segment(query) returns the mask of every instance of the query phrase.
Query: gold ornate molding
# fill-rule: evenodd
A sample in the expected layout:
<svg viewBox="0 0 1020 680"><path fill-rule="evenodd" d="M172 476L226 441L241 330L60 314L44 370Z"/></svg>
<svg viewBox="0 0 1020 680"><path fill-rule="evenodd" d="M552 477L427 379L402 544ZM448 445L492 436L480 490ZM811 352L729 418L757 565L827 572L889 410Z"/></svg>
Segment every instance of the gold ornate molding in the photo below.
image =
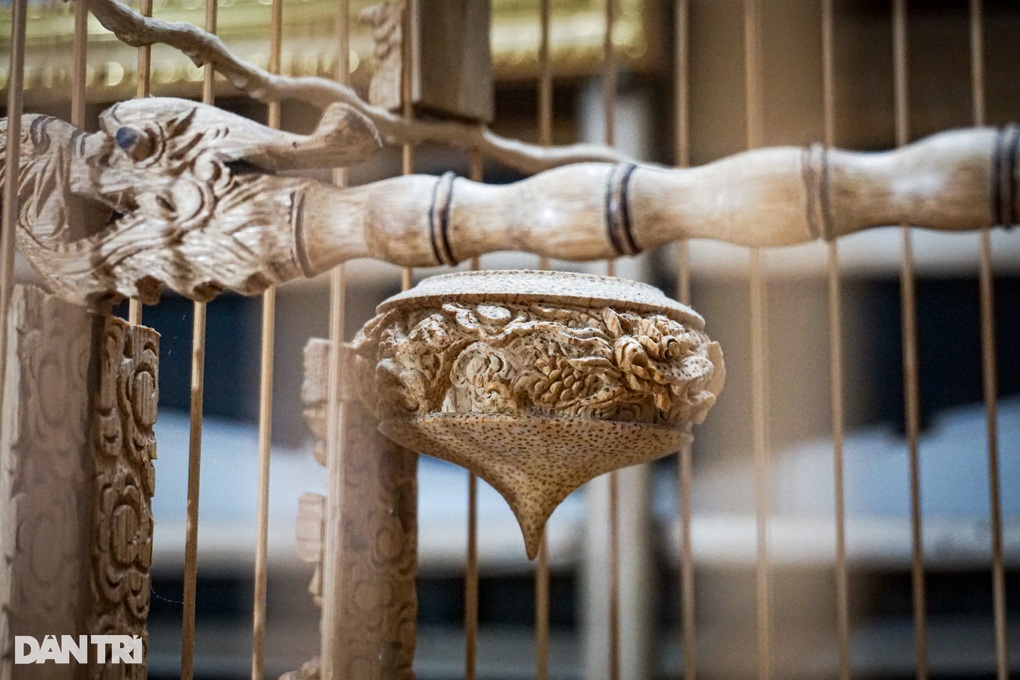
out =
<svg viewBox="0 0 1020 680"><path fill-rule="evenodd" d="M69 59L73 41L73 4L61 2L48 2L30 7L26 54L26 101L30 104L66 100L71 77ZM335 3L331 0L289 0L284 5L283 74L331 76L335 57ZM553 4L551 55L554 74L560 77L583 76L600 71L604 23L602 0L559 0ZM494 0L491 36L495 77L502 80L533 78L538 74L539 17L537 0ZM90 101L109 102L134 96L138 54L92 19L89 29L87 96ZM266 0L219 0L218 33L238 56L263 69L268 65L268 30L271 3ZM643 71L654 66L649 0L621 0L614 37L622 66ZM198 96L203 72L186 55L160 48L152 56L153 93L165 96ZM372 30L357 21L360 12L380 0L351 0L351 68L354 85L365 88L374 68ZM154 0L153 16L170 21L183 21L200 26L204 24L203 0ZM6 54L10 32L10 8L0 9L0 53ZM0 64L0 87L6 87L7 64ZM224 79L220 79L223 94L236 92Z"/></svg>

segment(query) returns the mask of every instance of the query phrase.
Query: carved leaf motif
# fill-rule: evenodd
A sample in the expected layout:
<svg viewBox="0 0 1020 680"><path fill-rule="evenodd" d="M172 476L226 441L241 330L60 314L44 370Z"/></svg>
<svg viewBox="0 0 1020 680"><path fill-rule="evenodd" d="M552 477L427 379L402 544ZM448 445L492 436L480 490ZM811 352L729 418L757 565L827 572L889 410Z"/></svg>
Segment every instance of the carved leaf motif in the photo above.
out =
<svg viewBox="0 0 1020 680"><path fill-rule="evenodd" d="M375 380L362 381L363 400L382 417L439 412L458 413L561 416L666 424L700 422L714 402L722 371L721 354L704 333L661 314L642 314L605 308L592 310L575 306L467 304L450 302L437 309L390 310L369 322L355 340L359 374L368 375L374 370Z"/></svg>
<svg viewBox="0 0 1020 680"><path fill-rule="evenodd" d="M94 403L95 484L97 488L96 537L92 546L93 572L92 586L99 603L90 629L104 633L140 635L147 648L146 622L150 605L150 575L153 523L150 504L156 482L152 462L156 455L154 425L156 419L158 350L156 333L149 329L128 326L118 319L107 317L102 336L103 351L99 379L100 388ZM93 668L93 678L107 678L112 671L122 673L125 678L145 678L145 665Z"/></svg>
<svg viewBox="0 0 1020 680"><path fill-rule="evenodd" d="M317 515L322 523L317 526L299 525L299 536L307 549L303 557L318 563L310 590L318 603L341 613L333 625L340 627L336 637L343 640L340 650L326 650L335 664L340 664L336 674L344 678L380 677L412 680L417 610L415 583L417 572L417 456L383 437L376 429L376 424L361 404L342 394L343 450L341 474L345 484L339 513L343 526L328 528L340 535L342 559L338 563L322 564L322 545L315 548L316 538L325 530L326 498L319 509L303 512L307 522ZM305 348L305 377L302 390L306 418L317 437L325 436L329 384L328 380L331 345L326 340L312 339ZM308 680L320 677L320 660L314 659L280 680ZM333 590L333 602L321 602L327 580L340 578L339 569L346 588ZM392 384L399 384L402 367L393 361L379 372L392 371ZM327 465L322 441L316 443L320 464ZM350 366L358 373L370 369L373 383L376 366ZM344 367L341 386L353 382L351 373ZM415 378L427 383L426 371ZM347 366L349 354L344 350L343 364ZM375 326L379 333L387 332L381 325Z"/></svg>

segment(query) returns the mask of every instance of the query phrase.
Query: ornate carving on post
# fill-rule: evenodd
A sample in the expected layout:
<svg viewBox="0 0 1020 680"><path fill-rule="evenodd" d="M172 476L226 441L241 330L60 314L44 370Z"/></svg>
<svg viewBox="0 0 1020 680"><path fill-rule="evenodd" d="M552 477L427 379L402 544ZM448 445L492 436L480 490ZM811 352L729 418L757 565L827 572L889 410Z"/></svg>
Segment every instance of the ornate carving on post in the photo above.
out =
<svg viewBox="0 0 1020 680"><path fill-rule="evenodd" d="M702 422L724 383L722 351L703 331L703 318L649 286L608 278L558 272L475 272L432 277L413 290L385 301L354 341L360 399L380 418L380 430L400 444L462 465L485 479L507 499L521 524L529 556L535 557L545 521L560 501L584 482L607 471L657 458L679 449L690 437L691 424Z"/></svg>
<svg viewBox="0 0 1020 680"><path fill-rule="evenodd" d="M158 334L151 329L130 326L119 319L106 316L101 341L99 384L94 404L93 443L95 454L95 534L91 545L93 593L96 603L88 629L95 634L139 635L147 647L146 623L149 610L153 524L151 500L155 490L155 476L152 461L156 456L155 425L158 396ZM146 678L145 666L124 666L121 677ZM105 669L97 669L93 676L98 678L117 673L117 668L110 666Z"/></svg>
<svg viewBox="0 0 1020 680"><path fill-rule="evenodd" d="M0 604L2 644L0 676L17 680L38 677L36 666L13 665L14 635L28 635L42 641L47 634L88 634L86 626L91 609L89 543L93 533L91 481L92 463L89 421L90 368L94 321L88 314L34 288L18 286L13 291L8 330L8 351L3 420L0 435ZM49 679L79 677L73 666L48 668Z"/></svg>
<svg viewBox="0 0 1020 680"><path fill-rule="evenodd" d="M340 629L328 637L336 641L337 649L321 650L321 654L339 660L338 677L412 680L417 611L416 580L417 572L417 456L378 433L375 419L359 402L342 393L343 460L340 472L344 481L342 498L328 498L306 493L301 499L298 529L300 558L317 565L310 591L323 608L332 608L336 615L330 618ZM316 437L315 452L317 460L326 466L324 439L331 344L327 340L311 339L305 349L305 377L302 389L306 420ZM339 564L323 562L323 532L337 532L341 539ZM318 677L321 661L316 659L284 677L294 680ZM335 526L325 526L329 504L338 504L340 523ZM334 601L323 600L323 594L331 591L339 594Z"/></svg>
<svg viewBox="0 0 1020 680"><path fill-rule="evenodd" d="M32 287L17 286L13 293L5 403L0 439L0 612L1 676L36 678L42 667L12 665L13 636L120 634L146 637L152 533L151 498L154 487L153 471L158 335L150 329L130 326L117 319L94 315ZM87 675L94 678L145 678L146 664L97 666L93 656ZM75 665L46 667L49 677L83 677Z"/></svg>

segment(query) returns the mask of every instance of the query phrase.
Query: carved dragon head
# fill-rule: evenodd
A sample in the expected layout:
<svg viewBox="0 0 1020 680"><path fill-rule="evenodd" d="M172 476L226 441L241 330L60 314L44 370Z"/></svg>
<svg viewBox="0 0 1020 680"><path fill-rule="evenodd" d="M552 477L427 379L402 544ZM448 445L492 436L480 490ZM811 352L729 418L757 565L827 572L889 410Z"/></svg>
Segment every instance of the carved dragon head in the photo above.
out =
<svg viewBox="0 0 1020 680"><path fill-rule="evenodd" d="M366 160L382 146L371 121L342 103L328 108L312 135L298 135L275 130L217 108L181 99L151 98L132 100L115 105L100 115L100 131L89 134L50 116L24 115L19 178L20 206L17 239L21 251L57 294L75 303L92 304L125 296L154 302L163 284L195 300L208 300L226 288L250 295L303 274L294 232L302 188L312 179L274 174L280 171L343 166Z"/></svg>

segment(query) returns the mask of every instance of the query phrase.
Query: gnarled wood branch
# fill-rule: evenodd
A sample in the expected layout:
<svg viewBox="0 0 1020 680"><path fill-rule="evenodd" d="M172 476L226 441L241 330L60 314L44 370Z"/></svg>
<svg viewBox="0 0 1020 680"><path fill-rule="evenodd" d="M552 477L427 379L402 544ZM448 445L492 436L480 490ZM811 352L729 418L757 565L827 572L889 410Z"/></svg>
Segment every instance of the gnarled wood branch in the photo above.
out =
<svg viewBox="0 0 1020 680"><path fill-rule="evenodd" d="M160 43L176 48L188 56L198 65L209 64L242 91L261 102L300 100L323 108L336 103L344 103L361 113L374 124L388 144L433 142L465 149L477 149L489 158L529 174L570 163L593 161L614 162L625 159L625 155L600 145L573 145L547 148L504 138L493 133L483 126L449 121L407 120L384 109L370 105L360 98L352 88L331 80L315 77L293 77L271 74L241 60L229 51L219 38L188 23L164 21L143 16L117 0L77 0L86 3L99 22L126 44L137 47Z"/></svg>

